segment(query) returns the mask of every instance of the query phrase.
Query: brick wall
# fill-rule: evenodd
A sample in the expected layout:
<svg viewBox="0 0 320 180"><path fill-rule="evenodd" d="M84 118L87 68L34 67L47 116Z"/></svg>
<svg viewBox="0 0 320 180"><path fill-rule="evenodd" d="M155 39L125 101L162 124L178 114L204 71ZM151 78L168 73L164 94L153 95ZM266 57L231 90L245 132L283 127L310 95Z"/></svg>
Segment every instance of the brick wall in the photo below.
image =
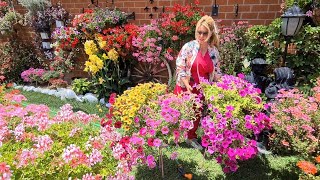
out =
<svg viewBox="0 0 320 180"><path fill-rule="evenodd" d="M214 16L215 19L221 19L223 24L230 25L234 21L243 20L247 20L251 24L268 24L275 18L280 16L280 8L281 0L200 0L200 4L199 7L201 8L209 15L211 14L212 6L216 2L219 7L219 12L218 16ZM132 22L139 24L149 23L151 19L149 15L152 14L153 18L157 18L162 11L163 7L168 7L172 6L176 3L183 5L188 4L193 2L193 0L156 0L152 3L148 0L113 0L113 4L111 0L98 0L99 7L115 7L120 9L125 12L129 13L134 12L136 13L136 20ZM69 12L74 15L82 12L84 8L88 8L88 5L91 4L91 0L60 0L63 7ZM15 0L15 8L20 12L26 12ZM51 0L51 4L56 4L59 0ZM236 16L236 7L238 7L238 13ZM144 9L148 6L148 12ZM157 10L153 9L155 7L159 8Z"/></svg>

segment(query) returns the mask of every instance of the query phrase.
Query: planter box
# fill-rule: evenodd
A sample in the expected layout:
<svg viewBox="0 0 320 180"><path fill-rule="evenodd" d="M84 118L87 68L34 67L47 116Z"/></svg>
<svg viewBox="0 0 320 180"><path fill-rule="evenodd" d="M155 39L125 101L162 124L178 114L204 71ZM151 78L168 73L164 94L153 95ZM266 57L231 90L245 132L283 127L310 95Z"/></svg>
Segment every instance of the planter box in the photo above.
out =
<svg viewBox="0 0 320 180"><path fill-rule="evenodd" d="M49 39L49 34L46 32L40 32L41 39Z"/></svg>
<svg viewBox="0 0 320 180"><path fill-rule="evenodd" d="M57 28L59 28L63 26L64 26L64 22L59 20L56 20L55 23Z"/></svg>
<svg viewBox="0 0 320 180"><path fill-rule="evenodd" d="M42 48L45 49L51 49L51 43L49 42L42 42Z"/></svg>

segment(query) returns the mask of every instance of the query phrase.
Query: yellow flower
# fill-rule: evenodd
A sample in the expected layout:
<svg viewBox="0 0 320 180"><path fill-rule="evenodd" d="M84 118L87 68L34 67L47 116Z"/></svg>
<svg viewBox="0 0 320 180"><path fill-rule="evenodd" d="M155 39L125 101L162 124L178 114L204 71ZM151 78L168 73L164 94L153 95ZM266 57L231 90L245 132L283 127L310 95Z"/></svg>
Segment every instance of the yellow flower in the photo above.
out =
<svg viewBox="0 0 320 180"><path fill-rule="evenodd" d="M104 42L102 37L98 37L98 41L97 41L100 48L103 49L104 49L107 43L105 40Z"/></svg>
<svg viewBox="0 0 320 180"><path fill-rule="evenodd" d="M117 60L119 56L116 50L114 48L112 49L108 52L108 56L110 60L114 61L118 61Z"/></svg>
<svg viewBox="0 0 320 180"><path fill-rule="evenodd" d="M105 80L104 79L100 77L98 81L99 81L99 84L103 84L104 81L105 83Z"/></svg>
<svg viewBox="0 0 320 180"><path fill-rule="evenodd" d="M96 45L93 40L89 40L85 42L84 47L86 54L91 55L96 53L97 51L98 53L98 47L97 49Z"/></svg>
<svg viewBox="0 0 320 180"><path fill-rule="evenodd" d="M104 60L109 59L107 55L104 53L103 53L102 57Z"/></svg>

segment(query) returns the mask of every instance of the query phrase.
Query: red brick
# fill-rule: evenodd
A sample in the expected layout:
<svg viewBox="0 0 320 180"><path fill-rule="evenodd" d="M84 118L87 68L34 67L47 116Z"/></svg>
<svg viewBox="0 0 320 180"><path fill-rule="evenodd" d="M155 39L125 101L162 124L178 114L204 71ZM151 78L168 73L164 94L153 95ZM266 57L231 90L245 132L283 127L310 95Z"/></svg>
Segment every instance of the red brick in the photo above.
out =
<svg viewBox="0 0 320 180"><path fill-rule="evenodd" d="M234 13L226 13L225 18L226 19L235 19L239 18L239 14L237 18L237 15L236 17Z"/></svg>
<svg viewBox="0 0 320 180"><path fill-rule="evenodd" d="M268 10L268 5L252 5L251 8L251 12L267 12Z"/></svg>
<svg viewBox="0 0 320 180"><path fill-rule="evenodd" d="M280 6L281 0L259 0L262 2L259 4L279 4Z"/></svg>
<svg viewBox="0 0 320 180"><path fill-rule="evenodd" d="M239 5L239 13L244 12L250 12L250 9L251 7L247 5Z"/></svg>
<svg viewBox="0 0 320 180"><path fill-rule="evenodd" d="M244 4L260 4L258 0L244 0Z"/></svg>
<svg viewBox="0 0 320 180"><path fill-rule="evenodd" d="M268 11L276 11L277 12L281 10L281 9L280 5L269 5Z"/></svg>
<svg viewBox="0 0 320 180"><path fill-rule="evenodd" d="M259 13L258 18L261 19L275 19L275 13Z"/></svg>
<svg viewBox="0 0 320 180"><path fill-rule="evenodd" d="M249 22L248 20L249 24L254 25L265 25L265 20L249 20Z"/></svg>
<svg viewBox="0 0 320 180"><path fill-rule="evenodd" d="M241 19L257 19L258 18L258 14L256 13L241 13Z"/></svg>
<svg viewBox="0 0 320 180"><path fill-rule="evenodd" d="M219 8L219 12L234 12L234 6L220 6Z"/></svg>
<svg viewBox="0 0 320 180"><path fill-rule="evenodd" d="M242 4L244 3L244 0L228 0L228 3L227 4L229 5Z"/></svg>

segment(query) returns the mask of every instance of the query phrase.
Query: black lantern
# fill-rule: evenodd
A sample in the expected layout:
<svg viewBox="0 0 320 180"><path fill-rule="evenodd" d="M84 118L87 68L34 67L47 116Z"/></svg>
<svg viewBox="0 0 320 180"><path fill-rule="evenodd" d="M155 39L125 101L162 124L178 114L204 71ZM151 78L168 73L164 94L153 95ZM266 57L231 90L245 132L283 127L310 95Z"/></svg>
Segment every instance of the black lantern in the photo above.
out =
<svg viewBox="0 0 320 180"><path fill-rule="evenodd" d="M281 29L282 27L282 34L284 35L286 42L285 50L283 59L284 63L283 64L285 65L287 51L288 47L288 43L290 39L298 33L301 27L306 16L297 5L296 1L295 4L291 7L281 16L282 22Z"/></svg>

